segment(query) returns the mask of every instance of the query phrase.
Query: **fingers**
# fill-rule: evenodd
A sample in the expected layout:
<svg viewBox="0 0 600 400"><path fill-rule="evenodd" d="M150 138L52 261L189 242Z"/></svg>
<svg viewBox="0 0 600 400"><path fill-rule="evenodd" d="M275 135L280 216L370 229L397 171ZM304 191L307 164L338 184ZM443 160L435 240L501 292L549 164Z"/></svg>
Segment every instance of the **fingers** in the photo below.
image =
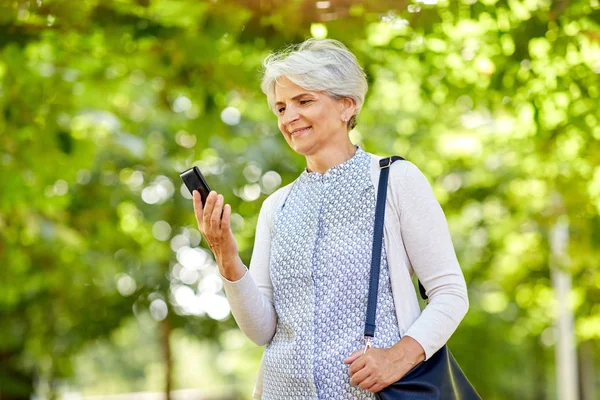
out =
<svg viewBox="0 0 600 400"><path fill-rule="evenodd" d="M359 356L351 365L349 369L349 372L351 376L353 375L359 371L365 366L366 362L365 357L361 356Z"/></svg>
<svg viewBox="0 0 600 400"><path fill-rule="evenodd" d="M366 382L363 388L371 392L375 393L379 392L385 388L387 386L386 385L379 383L374 380L373 379L371 384L367 383ZM372 378L368 378L369 381L371 381L371 379Z"/></svg>
<svg viewBox="0 0 600 400"><path fill-rule="evenodd" d="M193 194L193 203L196 219L199 225L202 220L203 214L203 206L199 192L196 190L194 190L192 196Z"/></svg>
<svg viewBox="0 0 600 400"><path fill-rule="evenodd" d="M226 204L223 211L221 222L221 226L222 230L228 230L230 229L231 211L231 206L228 204Z"/></svg>
<svg viewBox="0 0 600 400"><path fill-rule="evenodd" d="M216 202L217 197L217 193L213 191L211 191L207 197L206 199L206 203L204 206L203 215L203 219L202 221L205 227L209 227L210 225L210 219L212 215L212 212Z"/></svg>
<svg viewBox="0 0 600 400"><path fill-rule="evenodd" d="M347 364L351 364L362 355L364 351L363 349L361 349L354 351L352 354L345 359L344 358L344 363Z"/></svg>
<svg viewBox="0 0 600 400"><path fill-rule="evenodd" d="M382 390L385 386L378 382L377 381L376 379L371 376L370 376L362 382L359 386L362 389L368 390L370 392L376 393Z"/></svg>
<svg viewBox="0 0 600 400"><path fill-rule="evenodd" d="M231 205L224 205L224 196L213 191L210 192L206 199L206 203L203 206L200 195L197 191L193 191L193 200L195 213L198 224L204 234L208 229L227 230L230 228L231 212Z"/></svg>
<svg viewBox="0 0 600 400"><path fill-rule="evenodd" d="M385 386L381 386L376 377L377 376L377 372L367 366L366 356L362 358L362 350L359 350L358 356L349 368L350 382L353 385L369 391L376 392ZM356 355L355 351L348 359Z"/></svg>
<svg viewBox="0 0 600 400"><path fill-rule="evenodd" d="M356 386L360 384L363 381L369 376L369 372L367 368L364 368L359 371L353 374L350 378L350 384Z"/></svg>
<svg viewBox="0 0 600 400"><path fill-rule="evenodd" d="M223 195L219 194L214 205L210 218L210 223L212 228L214 228L219 229L221 224L221 218L223 210L223 204L224 200Z"/></svg>
<svg viewBox="0 0 600 400"><path fill-rule="evenodd" d="M350 382L352 385L359 386L362 388L366 387L363 387L364 381L369 377L370 373L370 371L366 368L364 368L359 371L355 373L351 376ZM373 382L369 381L370 386Z"/></svg>

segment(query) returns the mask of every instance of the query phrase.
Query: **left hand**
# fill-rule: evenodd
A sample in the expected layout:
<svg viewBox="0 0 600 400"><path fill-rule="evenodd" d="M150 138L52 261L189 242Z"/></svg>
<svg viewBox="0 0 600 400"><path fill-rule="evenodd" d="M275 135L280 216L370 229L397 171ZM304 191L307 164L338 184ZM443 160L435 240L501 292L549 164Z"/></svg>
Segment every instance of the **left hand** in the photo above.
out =
<svg viewBox="0 0 600 400"><path fill-rule="evenodd" d="M371 392L378 392L393 383L399 380L415 366L425 358L424 351L418 342L408 336L406 336L391 348L370 348L363 355L364 349L357 350L344 360L344 363L351 364L349 371L351 378L349 383Z"/></svg>

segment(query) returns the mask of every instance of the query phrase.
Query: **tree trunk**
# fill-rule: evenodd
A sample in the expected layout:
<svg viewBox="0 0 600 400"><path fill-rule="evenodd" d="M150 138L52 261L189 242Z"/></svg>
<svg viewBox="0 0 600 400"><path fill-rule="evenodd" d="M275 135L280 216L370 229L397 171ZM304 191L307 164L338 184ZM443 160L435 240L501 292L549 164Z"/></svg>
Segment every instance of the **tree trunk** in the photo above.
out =
<svg viewBox="0 0 600 400"><path fill-rule="evenodd" d="M580 391L582 400L593 400L597 399L596 384L596 375L594 363L594 344L590 341L581 342L579 355L580 363Z"/></svg>
<svg viewBox="0 0 600 400"><path fill-rule="evenodd" d="M532 344L532 358L538 361L532 363L533 370L534 390L532 399L537 400L545 400L548 398L547 387L548 383L547 378L547 356L546 351L540 344L539 339L533 337L531 338Z"/></svg>
<svg viewBox="0 0 600 400"><path fill-rule="evenodd" d="M34 392L34 375L28 371L24 371L17 367L19 364L18 359L20 352L19 350L0 352L0 400L30 400Z"/></svg>
<svg viewBox="0 0 600 400"><path fill-rule="evenodd" d="M161 335L161 348L166 369L165 370L165 388L166 400L171 400L172 382L173 373L172 370L172 357L170 343L170 337L172 330L170 323L168 318L166 318L160 323Z"/></svg>

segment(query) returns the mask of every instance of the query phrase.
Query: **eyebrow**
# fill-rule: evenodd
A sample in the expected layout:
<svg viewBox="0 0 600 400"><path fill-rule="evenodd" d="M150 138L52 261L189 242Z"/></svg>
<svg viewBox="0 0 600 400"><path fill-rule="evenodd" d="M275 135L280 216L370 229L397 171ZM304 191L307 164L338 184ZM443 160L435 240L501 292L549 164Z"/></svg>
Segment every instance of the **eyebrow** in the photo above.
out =
<svg viewBox="0 0 600 400"><path fill-rule="evenodd" d="M309 93L302 93L293 97L291 100L295 100L303 96L308 95L312 95ZM279 101L275 103L275 106L282 105L286 104L284 103L280 101Z"/></svg>

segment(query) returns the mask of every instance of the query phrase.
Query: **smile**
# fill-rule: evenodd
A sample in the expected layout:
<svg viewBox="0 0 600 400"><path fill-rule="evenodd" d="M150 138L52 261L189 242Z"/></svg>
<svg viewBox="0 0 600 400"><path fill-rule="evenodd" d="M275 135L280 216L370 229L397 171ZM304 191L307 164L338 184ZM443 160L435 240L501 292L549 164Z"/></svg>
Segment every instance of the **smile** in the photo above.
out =
<svg viewBox="0 0 600 400"><path fill-rule="evenodd" d="M306 127L308 128L305 128L293 131L291 134L291 136L297 136L303 134L307 132L312 128L310 127Z"/></svg>

